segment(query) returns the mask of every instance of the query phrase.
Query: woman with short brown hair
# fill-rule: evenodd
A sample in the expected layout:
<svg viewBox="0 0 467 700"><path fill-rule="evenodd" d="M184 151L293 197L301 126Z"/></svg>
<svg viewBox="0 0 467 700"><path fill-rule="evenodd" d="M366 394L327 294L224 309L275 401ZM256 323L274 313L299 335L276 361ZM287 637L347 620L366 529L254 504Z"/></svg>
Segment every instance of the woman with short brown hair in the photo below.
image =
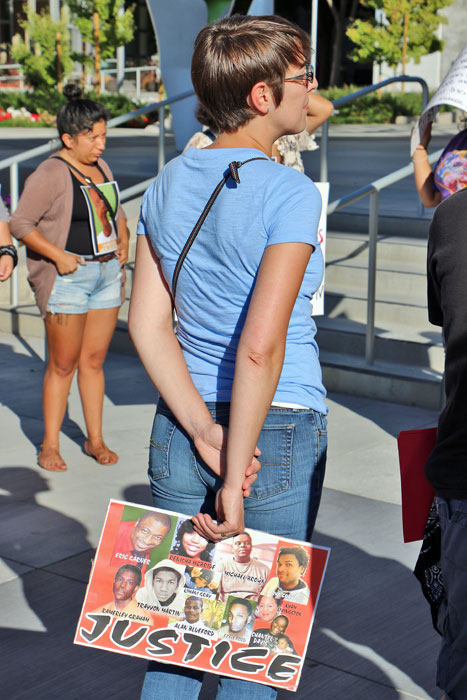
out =
<svg viewBox="0 0 467 700"><path fill-rule="evenodd" d="M158 507L191 515L195 532L214 543L243 532L245 526L303 540L311 537L320 499L326 459L326 408L310 301L323 276L323 260L316 234L322 201L314 184L302 174L271 161L272 143L283 134L300 132L305 128L309 91L317 86L311 71L309 38L302 30L280 17L233 17L203 28L195 43L191 77L201 105L220 132L211 147L189 150L166 165L144 197L139 224L135 272L129 318L130 333L149 376L160 393L151 439L149 473L154 502ZM204 674L188 666L179 669L151 661L142 692L142 700L198 698ZM216 699L273 700L278 692L272 687L244 680L221 677ZM175 335L172 320L175 305L178 323Z"/></svg>

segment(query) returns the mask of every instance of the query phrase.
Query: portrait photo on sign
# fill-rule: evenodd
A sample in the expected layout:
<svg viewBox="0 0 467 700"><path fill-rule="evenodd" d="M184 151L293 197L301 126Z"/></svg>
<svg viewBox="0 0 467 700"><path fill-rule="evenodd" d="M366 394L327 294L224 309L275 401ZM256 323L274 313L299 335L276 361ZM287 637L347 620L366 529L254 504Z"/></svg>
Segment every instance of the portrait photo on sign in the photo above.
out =
<svg viewBox="0 0 467 700"><path fill-rule="evenodd" d="M170 547L175 526L177 519L169 516L165 513L154 510L147 510L140 508L125 508L116 535L115 542L110 563L112 567L117 567L125 563L137 566L144 576L149 565L166 558Z"/></svg>
<svg viewBox="0 0 467 700"><path fill-rule="evenodd" d="M214 560L214 570L219 582L218 591L218 598L225 602L229 595L253 600L257 600L269 576L276 549L277 538L264 533L246 531L217 545Z"/></svg>
<svg viewBox="0 0 467 700"><path fill-rule="evenodd" d="M85 185L81 185L81 189L87 203L94 254L96 255L107 254L117 250L118 236L115 223L115 218L119 204L119 191L118 184L114 181L95 185L95 187ZM100 190L101 196L96 190Z"/></svg>
<svg viewBox="0 0 467 700"><path fill-rule="evenodd" d="M193 528L192 519L184 518L180 518L178 522L176 532L169 557L177 561L191 565L197 563L203 568L210 568L209 564L213 558L215 545L196 533Z"/></svg>

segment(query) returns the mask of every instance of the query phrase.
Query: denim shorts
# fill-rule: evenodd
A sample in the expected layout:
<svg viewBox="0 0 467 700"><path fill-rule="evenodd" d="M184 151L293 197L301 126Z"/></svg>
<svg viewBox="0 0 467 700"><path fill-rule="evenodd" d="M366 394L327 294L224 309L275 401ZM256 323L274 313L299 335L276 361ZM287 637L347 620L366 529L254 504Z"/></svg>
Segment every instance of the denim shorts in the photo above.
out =
<svg viewBox="0 0 467 700"><path fill-rule="evenodd" d="M446 700L465 700L467 696L467 500L447 499L439 497L439 514L441 526L441 567L446 596L441 605L439 613L439 626L443 633L442 645L438 660L437 684L444 692Z"/></svg>
<svg viewBox="0 0 467 700"><path fill-rule="evenodd" d="M72 273L64 275L58 273L48 302L47 311L53 314L83 314L92 309L104 309L117 307L121 306L121 280L122 274L119 259L116 257L106 262L87 261L86 265L78 265L77 269Z"/></svg>
<svg viewBox="0 0 467 700"><path fill-rule="evenodd" d="M276 535L310 541L320 501L325 469L327 445L327 421L324 415L311 409L296 409L271 406L258 440L261 469L248 497L245 501L245 523L247 527L266 531ZM156 507L192 515L203 510L215 517L214 497L222 482L199 458L190 439L178 423L161 398L155 416L150 444L149 463L149 478ZM216 422L228 426L230 403L207 403L208 408Z"/></svg>

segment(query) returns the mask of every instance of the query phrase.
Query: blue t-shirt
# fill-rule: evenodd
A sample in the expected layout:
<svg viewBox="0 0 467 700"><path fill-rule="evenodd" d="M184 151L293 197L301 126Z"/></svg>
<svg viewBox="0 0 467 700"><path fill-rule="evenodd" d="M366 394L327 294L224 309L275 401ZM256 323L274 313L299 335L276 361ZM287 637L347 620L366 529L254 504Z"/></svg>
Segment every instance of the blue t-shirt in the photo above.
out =
<svg viewBox="0 0 467 700"><path fill-rule="evenodd" d="M301 173L266 159L248 163L239 169L240 185L229 179L213 205L183 264L178 281L176 303L178 322L177 334L191 376L204 401L230 401L237 347L261 260L266 247L276 243L303 242L315 246L289 323L284 363L274 401L299 404L327 414L316 340L316 327L311 315L311 297L321 282L324 268L322 255L317 238L318 223L321 210L321 196L312 181ZM137 232L148 235L170 288L176 262L185 243L214 189L233 160L240 161L265 155L255 149L190 149L167 164L144 195Z"/></svg>

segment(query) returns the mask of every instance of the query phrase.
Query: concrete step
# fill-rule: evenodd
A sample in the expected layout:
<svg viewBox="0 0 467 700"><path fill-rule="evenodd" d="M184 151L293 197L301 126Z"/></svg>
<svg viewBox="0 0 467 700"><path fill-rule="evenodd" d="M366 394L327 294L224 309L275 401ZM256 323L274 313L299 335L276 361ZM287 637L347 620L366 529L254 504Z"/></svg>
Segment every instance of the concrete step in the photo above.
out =
<svg viewBox="0 0 467 700"><path fill-rule="evenodd" d="M398 365L426 368L442 373L444 368L444 353L441 332L432 327L433 331L426 333L410 332L407 327L395 327L390 331L377 328L375 335L375 359ZM364 357L365 353L366 328L365 324L342 318L316 317L318 331L317 338L320 351L339 352L358 357Z"/></svg>
<svg viewBox="0 0 467 700"><path fill-rule="evenodd" d="M440 402L441 382L444 365L444 354L440 330L429 324L426 303L426 240L387 236L379 237L377 251L377 271L375 313L375 363L369 367L365 362L365 336L367 316L368 238L365 233L328 232L326 251L325 303L325 316L316 318L318 329L318 341L325 385L329 390L438 409Z"/></svg>
<svg viewBox="0 0 467 700"><path fill-rule="evenodd" d="M384 300L377 299L375 305L375 323L378 328L389 330L395 326L404 326L415 329L420 333L429 331L433 328L428 321L426 305L409 303L406 298L396 299ZM348 288L343 288L334 292L325 291L325 314L333 318L344 318L366 324L367 314L367 300L366 295L357 296L358 291Z"/></svg>
<svg viewBox="0 0 467 700"><path fill-rule="evenodd" d="M413 298L417 305L426 304L426 241L409 241L399 238L387 237L379 240L377 250L377 294L380 298L391 300L393 296L397 300L405 296ZM368 273L368 241L367 236L351 234L342 234L331 232L328 237L326 248L326 290L331 292L343 287L362 291L366 296Z"/></svg>
<svg viewBox="0 0 467 700"><path fill-rule="evenodd" d="M404 298L411 300L418 305L426 303L426 275L417 267L412 264L406 264L402 270L402 264L396 269L391 269L378 265L376 283L376 294L378 298L390 301L394 297L395 301ZM367 266L363 266L359 260L350 260L343 263L335 264L331 263L326 266L325 288L333 292L335 287L346 288L357 291L361 294L367 294L368 275Z"/></svg>
<svg viewBox="0 0 467 700"><path fill-rule="evenodd" d="M377 264L398 263L405 263L410 262L424 267L426 262L427 239L409 239L399 236L379 236L377 250ZM368 251L368 234L360 233L329 230L327 235L326 252L326 262L332 262L344 259L354 259L363 256L367 261Z"/></svg>
<svg viewBox="0 0 467 700"><path fill-rule="evenodd" d="M405 367L399 364L384 362L376 360L373 365L367 365L363 358L326 351L322 351L320 357L323 374L323 382L328 391L332 391L359 396L436 410L441 407L442 383L442 374L433 370L412 367Z"/></svg>
<svg viewBox="0 0 467 700"><path fill-rule="evenodd" d="M393 216L386 214L380 214L378 225L378 231L380 235L395 236L403 236L409 238L416 239L427 240L430 223L432 218L430 213L421 218L416 215L416 207L414 207L414 212L413 216ZM361 233L363 231L368 231L368 214L344 209L341 211L335 212L328 217L328 228L336 231Z"/></svg>
<svg viewBox="0 0 467 700"><path fill-rule="evenodd" d="M378 240L376 290L376 326L389 331L396 326L404 326L419 333L431 332L432 328L428 322L426 307L426 241L410 240L399 237L385 237ZM344 318L362 323L366 323L367 313L368 252L368 237L364 234L329 232L327 240L326 253L325 302L326 316Z"/></svg>

